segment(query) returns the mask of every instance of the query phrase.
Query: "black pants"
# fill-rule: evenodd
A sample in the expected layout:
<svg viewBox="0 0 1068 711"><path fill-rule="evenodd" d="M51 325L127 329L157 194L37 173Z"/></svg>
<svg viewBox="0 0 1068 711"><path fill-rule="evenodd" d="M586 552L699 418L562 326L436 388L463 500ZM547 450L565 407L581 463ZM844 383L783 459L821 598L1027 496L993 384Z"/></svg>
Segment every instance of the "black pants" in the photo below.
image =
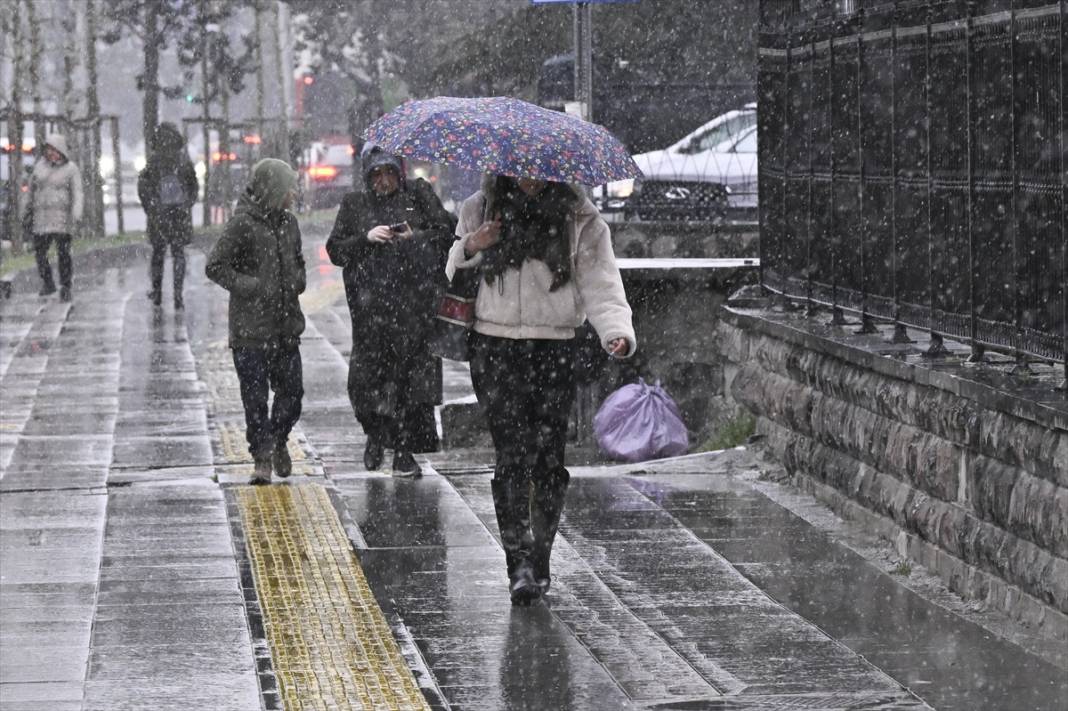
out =
<svg viewBox="0 0 1068 711"><path fill-rule="evenodd" d="M186 269L186 259L183 242L177 239L167 240L161 237L157 237L150 240L152 250L150 264L150 273L153 292L157 293L161 291L163 278L165 254L169 246L172 256L172 260L174 287L174 295L176 299L181 297L183 291L184 277Z"/></svg>
<svg viewBox="0 0 1068 711"><path fill-rule="evenodd" d="M60 286L70 289L72 281L71 234L65 233L43 233L34 235L34 245L37 267L44 286L54 288L53 274L48 258L48 253L53 239L57 246Z"/></svg>
<svg viewBox="0 0 1068 711"><path fill-rule="evenodd" d="M496 454L495 479L508 479L512 485L524 487L546 476L564 465L567 427L575 392L573 340L517 340L472 334L471 378L478 400L485 410Z"/></svg>
<svg viewBox="0 0 1068 711"><path fill-rule="evenodd" d="M301 355L297 346L272 345L260 347L233 348L233 359L239 380L247 427L246 434L250 452L257 461L270 456L276 443L284 443L301 413L303 392ZM273 404L268 416L268 391L274 392Z"/></svg>

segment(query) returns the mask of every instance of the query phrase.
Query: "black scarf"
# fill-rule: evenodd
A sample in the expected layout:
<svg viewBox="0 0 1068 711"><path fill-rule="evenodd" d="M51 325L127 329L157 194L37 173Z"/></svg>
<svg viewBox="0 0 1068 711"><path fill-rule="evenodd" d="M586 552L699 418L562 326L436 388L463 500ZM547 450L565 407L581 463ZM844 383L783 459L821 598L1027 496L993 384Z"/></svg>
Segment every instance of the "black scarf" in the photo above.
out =
<svg viewBox="0 0 1068 711"><path fill-rule="evenodd" d="M571 273L569 222L577 197L567 184L550 182L537 196L528 196L520 190L516 181L511 178L500 176L496 179L494 211L502 222L500 242L485 251L481 268L487 284L491 284L509 268L519 269L526 259L535 259L546 264L554 277L549 291L555 291L570 281Z"/></svg>

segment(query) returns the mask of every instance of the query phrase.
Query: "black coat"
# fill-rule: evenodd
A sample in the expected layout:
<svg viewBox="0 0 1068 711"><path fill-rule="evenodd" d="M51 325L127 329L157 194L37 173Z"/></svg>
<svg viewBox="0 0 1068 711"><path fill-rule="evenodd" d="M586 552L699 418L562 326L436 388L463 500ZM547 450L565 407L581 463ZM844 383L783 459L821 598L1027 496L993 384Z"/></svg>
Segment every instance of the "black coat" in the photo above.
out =
<svg viewBox="0 0 1068 711"><path fill-rule="evenodd" d="M349 388L354 407L365 406L386 415L392 415L391 402L397 390L406 391L410 403L436 404L442 402L440 359L431 355L426 342L445 283L444 265L454 237L454 221L425 180L405 180L400 190L384 198L369 190L347 194L344 198L326 247L332 263L343 268L343 279L352 322L353 347L350 362ZM372 227L407 222L414 232L413 238L382 244L369 242L366 235Z"/></svg>
<svg viewBox="0 0 1068 711"><path fill-rule="evenodd" d="M198 182L194 166L186 154L183 146L180 151L156 152L138 176L138 195L147 217L147 236L150 241L162 241L169 244L176 242L184 245L190 242L193 234L192 209L198 194ZM158 204L159 198L161 176L173 172L177 174L188 197L187 204L175 206L162 206Z"/></svg>

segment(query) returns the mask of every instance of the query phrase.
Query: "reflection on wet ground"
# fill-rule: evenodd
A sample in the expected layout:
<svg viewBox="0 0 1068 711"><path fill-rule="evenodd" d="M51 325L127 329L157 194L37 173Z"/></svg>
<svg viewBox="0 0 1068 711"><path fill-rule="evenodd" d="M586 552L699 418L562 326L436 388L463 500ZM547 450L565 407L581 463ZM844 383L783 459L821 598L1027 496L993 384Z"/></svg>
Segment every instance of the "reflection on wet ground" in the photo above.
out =
<svg viewBox="0 0 1068 711"><path fill-rule="evenodd" d="M337 272L322 261L322 229L306 236L311 288L303 303L310 316L302 346L307 392L302 419L289 444L297 472L289 482L253 492L243 487L250 467L243 439L243 418L226 342L226 298L203 280L203 254L191 254L185 313L154 311L145 298L147 265L139 262L78 269L72 306L23 294L0 305L0 695L6 709L336 708L379 707L453 709L1066 709L1068 653L1036 654L927 599L731 472L742 454L720 455L641 475L593 468L576 471L553 558L554 583L546 604L519 610L509 604L484 452L444 453L422 479L404 480L361 468L363 440L344 391L350 328ZM469 386L462 366L448 368L448 396L461 397Z"/></svg>

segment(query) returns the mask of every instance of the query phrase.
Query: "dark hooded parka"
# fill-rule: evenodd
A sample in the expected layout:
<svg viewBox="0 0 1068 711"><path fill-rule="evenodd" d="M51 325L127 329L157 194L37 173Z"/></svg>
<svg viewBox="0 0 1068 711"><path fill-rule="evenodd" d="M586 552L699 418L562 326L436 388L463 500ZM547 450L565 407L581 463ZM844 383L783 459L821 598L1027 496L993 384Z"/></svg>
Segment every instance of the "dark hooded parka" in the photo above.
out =
<svg viewBox="0 0 1068 711"><path fill-rule="evenodd" d="M296 188L295 172L281 161L266 159L256 164L251 182L240 198L234 214L209 256L206 266L206 276L229 292L229 341L232 348L269 346L276 344L295 347L305 327L305 321L298 298L306 287L306 271L299 226L294 215L282 207L287 193Z"/></svg>
<svg viewBox="0 0 1068 711"><path fill-rule="evenodd" d="M150 241L161 241L167 244L175 243L188 244L192 237L192 208L198 196L198 182L195 170L186 150L186 142L183 136L173 124L163 122L157 129L154 139L152 152L145 167L138 176L138 196L147 216L147 234Z"/></svg>
<svg viewBox="0 0 1068 711"><path fill-rule="evenodd" d="M370 436L379 438L384 446L398 446L414 452L435 450L438 446L432 406L441 402L441 363L428 350L428 337L445 282L444 265L454 238L452 216L444 209L429 183L421 179L405 180L403 164L393 156L374 148L362 157L363 188L345 196L326 246L331 262L343 268L343 278L352 324L352 347L349 377L349 396L358 419ZM410 238L378 243L368 241L368 231L377 226L407 223L413 233ZM371 186L371 172L384 166L398 171L399 188L390 195L378 195ZM372 432L383 419L392 421L385 431ZM403 436L404 443L389 441Z"/></svg>

